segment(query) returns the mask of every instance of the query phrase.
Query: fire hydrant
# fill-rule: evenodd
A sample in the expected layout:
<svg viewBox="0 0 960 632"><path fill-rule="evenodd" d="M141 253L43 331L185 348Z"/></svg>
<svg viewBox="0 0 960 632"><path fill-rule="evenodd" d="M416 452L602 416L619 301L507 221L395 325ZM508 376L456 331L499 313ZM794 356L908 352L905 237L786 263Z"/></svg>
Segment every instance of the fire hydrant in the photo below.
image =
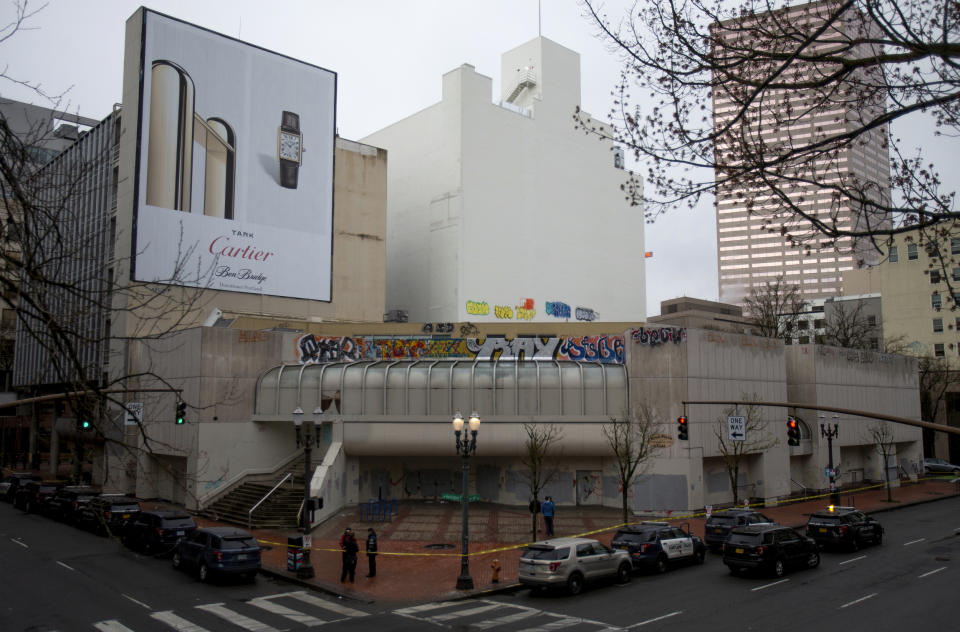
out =
<svg viewBox="0 0 960 632"><path fill-rule="evenodd" d="M492 574L492 583L499 583L499 578L501 566L498 560L494 559L491 564Z"/></svg>

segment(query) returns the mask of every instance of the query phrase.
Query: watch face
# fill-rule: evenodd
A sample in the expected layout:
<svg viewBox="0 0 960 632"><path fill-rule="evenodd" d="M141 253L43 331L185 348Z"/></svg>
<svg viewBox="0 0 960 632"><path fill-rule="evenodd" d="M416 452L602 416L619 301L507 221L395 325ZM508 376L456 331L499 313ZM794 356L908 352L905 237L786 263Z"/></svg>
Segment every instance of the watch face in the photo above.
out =
<svg viewBox="0 0 960 632"><path fill-rule="evenodd" d="M287 132L281 131L279 135L279 159L292 161L300 163L301 158L301 139L300 135Z"/></svg>

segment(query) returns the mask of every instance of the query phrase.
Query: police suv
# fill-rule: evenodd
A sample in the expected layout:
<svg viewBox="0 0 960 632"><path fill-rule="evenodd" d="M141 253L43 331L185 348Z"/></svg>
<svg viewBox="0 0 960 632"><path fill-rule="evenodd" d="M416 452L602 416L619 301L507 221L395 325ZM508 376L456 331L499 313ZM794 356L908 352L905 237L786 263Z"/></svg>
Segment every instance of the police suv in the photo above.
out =
<svg viewBox="0 0 960 632"><path fill-rule="evenodd" d="M706 547L702 539L689 533L689 526L687 530L664 522L643 522L619 529L612 539L611 546L628 552L634 568L652 569L659 573L665 572L670 564L688 562L699 564L704 562Z"/></svg>

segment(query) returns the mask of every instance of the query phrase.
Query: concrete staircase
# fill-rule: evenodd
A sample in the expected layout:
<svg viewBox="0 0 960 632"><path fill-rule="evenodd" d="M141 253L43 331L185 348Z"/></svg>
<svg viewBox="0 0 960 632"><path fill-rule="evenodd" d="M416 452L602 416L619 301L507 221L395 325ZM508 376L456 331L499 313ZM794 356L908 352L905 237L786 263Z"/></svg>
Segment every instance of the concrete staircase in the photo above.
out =
<svg viewBox="0 0 960 632"><path fill-rule="evenodd" d="M298 527L297 518L304 496L304 461L302 456L275 474L250 476L237 487L208 507L201 511L201 515L215 520L229 522L247 529L248 521L248 511L255 505L289 472L293 475L287 480L253 512L250 524L251 528L272 528L279 529L294 528Z"/></svg>

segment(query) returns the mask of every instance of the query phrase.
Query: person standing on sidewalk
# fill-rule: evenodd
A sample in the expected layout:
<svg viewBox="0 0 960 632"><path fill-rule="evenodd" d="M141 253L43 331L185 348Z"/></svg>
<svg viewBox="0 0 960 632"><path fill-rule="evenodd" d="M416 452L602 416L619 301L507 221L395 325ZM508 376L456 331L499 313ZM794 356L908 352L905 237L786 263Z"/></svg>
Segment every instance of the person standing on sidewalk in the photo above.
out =
<svg viewBox="0 0 960 632"><path fill-rule="evenodd" d="M378 537L375 531L372 527L369 527L366 542L366 552L368 560L368 578L372 578L376 576L376 557L378 549Z"/></svg>
<svg viewBox="0 0 960 632"><path fill-rule="evenodd" d="M541 507L541 512L543 516L545 527L546 537L554 537L554 523L555 505L551 496L547 496Z"/></svg>
<svg viewBox="0 0 960 632"><path fill-rule="evenodd" d="M348 576L351 583L355 582L355 572L357 564L358 554L359 549L356 539L351 531L345 535L342 548L342 569L340 581L345 582Z"/></svg>

